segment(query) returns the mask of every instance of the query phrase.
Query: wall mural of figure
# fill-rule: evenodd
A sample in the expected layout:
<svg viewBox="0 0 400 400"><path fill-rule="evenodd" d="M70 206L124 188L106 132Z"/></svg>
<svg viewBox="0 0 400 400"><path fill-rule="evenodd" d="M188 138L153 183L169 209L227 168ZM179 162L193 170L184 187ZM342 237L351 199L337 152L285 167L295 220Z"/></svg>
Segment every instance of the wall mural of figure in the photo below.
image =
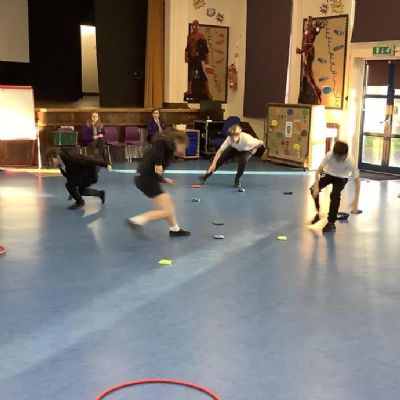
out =
<svg viewBox="0 0 400 400"><path fill-rule="evenodd" d="M321 90L317 85L314 79L313 68L313 64L315 56L315 51L314 42L322 27L323 22L319 21L314 21L312 17L309 16L306 23L306 28L303 34L302 47L296 49L296 54L302 54L302 63L301 84L299 98L298 102L302 104L321 104Z"/></svg>
<svg viewBox="0 0 400 400"><path fill-rule="evenodd" d="M199 21L195 19L191 25L191 31L187 38L187 45L185 49L185 61L188 65L188 89L184 96L184 101L203 100L212 99L212 95L210 91L208 79L203 66L203 62L206 64L208 69L212 68L209 64L209 51L206 38L203 33L199 32Z"/></svg>

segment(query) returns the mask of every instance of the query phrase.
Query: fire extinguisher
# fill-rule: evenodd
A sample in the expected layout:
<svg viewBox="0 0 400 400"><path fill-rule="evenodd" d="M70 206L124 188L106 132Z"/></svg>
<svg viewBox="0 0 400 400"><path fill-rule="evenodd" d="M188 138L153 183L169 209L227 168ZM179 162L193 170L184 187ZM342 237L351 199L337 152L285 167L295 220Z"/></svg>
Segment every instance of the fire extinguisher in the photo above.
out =
<svg viewBox="0 0 400 400"><path fill-rule="evenodd" d="M238 83L237 73L237 69L235 63L232 64L228 66L228 79L229 87L232 89L237 89Z"/></svg>

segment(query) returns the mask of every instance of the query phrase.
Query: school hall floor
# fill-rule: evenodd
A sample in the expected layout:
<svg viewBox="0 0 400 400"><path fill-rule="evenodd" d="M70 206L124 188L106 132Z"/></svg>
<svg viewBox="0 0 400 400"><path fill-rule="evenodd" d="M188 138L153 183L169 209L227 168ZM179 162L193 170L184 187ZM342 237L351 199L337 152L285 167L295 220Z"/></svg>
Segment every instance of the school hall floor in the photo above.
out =
<svg viewBox="0 0 400 400"><path fill-rule="evenodd" d="M152 203L132 185L132 164L115 165L112 173L102 170L97 187L107 190L106 204L102 206L97 198L87 198L85 210L69 211L63 176L38 176L28 173L0 172L0 244L7 248L7 254L0 257L0 400L90 400L114 384L144 378L165 378L182 379L207 387L225 400L398 400L400 391L400 270L399 255L400 181L362 181L360 207L365 213L350 217L349 223L337 223L337 233L322 235L323 220L314 227L307 225L314 211L308 189L314 174L252 160L242 181L245 194L232 189L234 163L223 168L224 174L214 175L202 189L189 188L208 163L202 160L171 164L169 176L177 179L177 185L168 189L175 201L180 225L192 231L191 238L169 238L165 221L145 226L142 236L135 236L126 223L126 218L150 208ZM209 400L207 396L193 390L163 384L127 388L106 398L112 400ZM354 188L350 181L343 194L341 210L348 210ZM324 191L321 200L326 213L330 194ZM158 265L160 259L173 259L172 266ZM213 234L225 234L225 240L213 240ZM276 241L278 235L287 235L287 241ZM226 224L219 227L211 223L217 219ZM191 202L193 197L200 198L200 203ZM293 195L283 195L283 191L293 191Z"/></svg>

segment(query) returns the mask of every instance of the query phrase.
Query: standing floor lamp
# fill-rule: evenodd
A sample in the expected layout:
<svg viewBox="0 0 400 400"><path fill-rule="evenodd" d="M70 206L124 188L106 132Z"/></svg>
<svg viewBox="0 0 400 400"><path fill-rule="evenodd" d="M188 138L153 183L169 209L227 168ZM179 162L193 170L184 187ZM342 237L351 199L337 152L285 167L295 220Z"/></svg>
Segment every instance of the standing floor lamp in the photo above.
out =
<svg viewBox="0 0 400 400"><path fill-rule="evenodd" d="M35 143L37 143L38 153L38 166L41 167L40 146L39 134L35 122L35 117L33 88L30 86L10 86L0 85L0 165L15 166L32 166L34 161L35 147Z"/></svg>

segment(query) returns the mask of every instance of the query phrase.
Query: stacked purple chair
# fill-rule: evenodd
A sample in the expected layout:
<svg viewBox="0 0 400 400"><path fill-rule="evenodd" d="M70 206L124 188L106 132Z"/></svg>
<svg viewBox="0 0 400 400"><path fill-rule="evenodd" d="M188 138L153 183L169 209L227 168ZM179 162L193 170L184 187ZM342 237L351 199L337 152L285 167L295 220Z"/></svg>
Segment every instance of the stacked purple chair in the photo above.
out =
<svg viewBox="0 0 400 400"><path fill-rule="evenodd" d="M127 126L125 129L125 141L124 139L125 147L125 156L128 162L132 162L132 160L137 153L132 150L138 149L142 150L148 144L144 141L143 141L140 129L136 126Z"/></svg>
<svg viewBox="0 0 400 400"><path fill-rule="evenodd" d="M119 129L116 127L110 126L108 127L104 127L105 134L104 135L104 139L107 145L108 153L110 163L111 165L111 156L110 147L113 148L120 148L125 146L125 143L120 142L119 139Z"/></svg>

